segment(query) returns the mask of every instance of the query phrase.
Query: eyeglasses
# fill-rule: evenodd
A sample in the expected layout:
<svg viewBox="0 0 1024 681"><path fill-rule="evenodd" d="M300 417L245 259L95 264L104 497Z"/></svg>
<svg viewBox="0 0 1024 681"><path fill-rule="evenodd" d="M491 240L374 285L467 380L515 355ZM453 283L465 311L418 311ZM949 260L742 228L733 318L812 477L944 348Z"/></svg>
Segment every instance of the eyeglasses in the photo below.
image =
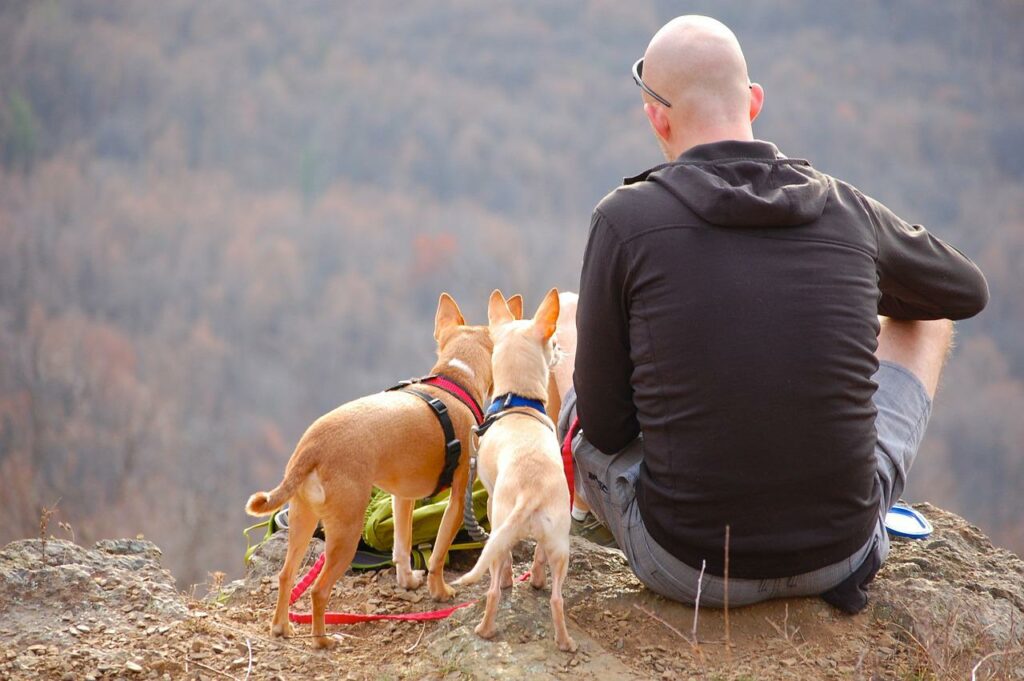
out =
<svg viewBox="0 0 1024 681"><path fill-rule="evenodd" d="M644 58L642 57L633 64L632 73L634 81L643 91L665 106L671 108L671 103L661 96L656 93L642 81L642 74Z"/></svg>
<svg viewBox="0 0 1024 681"><path fill-rule="evenodd" d="M667 107L671 108L671 103L661 96L656 93L642 81L642 74L644 58L642 57L633 64L632 71L634 82L646 93L659 102ZM752 83L748 86L752 91Z"/></svg>

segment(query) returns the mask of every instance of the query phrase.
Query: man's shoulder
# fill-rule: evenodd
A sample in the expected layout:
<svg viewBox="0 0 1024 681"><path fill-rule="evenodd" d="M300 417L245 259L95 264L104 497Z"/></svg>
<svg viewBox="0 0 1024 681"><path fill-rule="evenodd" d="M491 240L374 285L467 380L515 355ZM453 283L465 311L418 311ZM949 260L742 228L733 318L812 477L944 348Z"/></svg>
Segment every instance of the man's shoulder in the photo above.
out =
<svg viewBox="0 0 1024 681"><path fill-rule="evenodd" d="M629 233L657 221L657 215L662 212L661 208L678 211L680 203L656 183L648 181L649 176L669 164L665 164L647 170L640 174L624 179L622 184L612 190L599 201L594 210L595 216L602 218L624 237Z"/></svg>

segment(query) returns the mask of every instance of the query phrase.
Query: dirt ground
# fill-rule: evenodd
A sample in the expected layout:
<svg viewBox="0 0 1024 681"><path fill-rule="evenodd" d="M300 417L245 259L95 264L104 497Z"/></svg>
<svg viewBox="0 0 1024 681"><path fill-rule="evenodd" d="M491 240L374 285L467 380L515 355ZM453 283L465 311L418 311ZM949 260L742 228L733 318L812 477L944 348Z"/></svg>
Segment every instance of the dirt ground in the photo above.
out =
<svg viewBox="0 0 1024 681"><path fill-rule="evenodd" d="M341 649L328 656L342 655L350 678L488 679L493 678L708 679L780 679L963 678L964 665L998 649L999 643L968 636L969 641L951 641L957 634L955 623L926 620L926 609L908 609L901 600L903 594L881 574L871 608L854 618L843 614L816 598L774 602L730 611L727 635L724 611L695 611L652 594L635 579L620 553L575 539L565 600L571 631L580 648L575 654L560 653L554 646L547 590L535 591L526 583L518 583L504 596L498 619L500 630L495 640L482 641L471 631L482 615L482 604L474 605L437 624L370 623L335 629L342 638ZM397 587L391 570L354 578L340 589L331 608L352 612L433 609L428 597L412 606L406 599L417 596ZM1024 658L1020 654L1018 633L1016 653L989 658L997 665L980 669L978 678L1024 678ZM928 551L921 542L896 542L888 569L905 572ZM948 561L962 580L972 578L966 567L980 562L961 549ZM925 511L953 538L968 526L953 515L948 528L936 511ZM1005 577L1024 576L1020 560L987 546L999 558L1007 561ZM525 545L517 554L516 575L529 568L530 549ZM457 557L450 570L451 578L471 567L466 555ZM486 584L462 591L459 601L483 597ZM938 579L949 579L949 565L929 564ZM272 600L273 580L261 580L260 589ZM1017 609L1024 605L1024 581L1015 596ZM961 629L984 628L964 620ZM941 629L945 640L927 633Z"/></svg>
<svg viewBox="0 0 1024 681"><path fill-rule="evenodd" d="M498 617L499 634L487 642L471 631L483 613L481 603L459 610L450 619L434 622L375 622L329 628L339 645L328 652L312 649L308 626L298 626L295 638L273 639L268 634L283 536L262 547L247 579L225 585L211 584L211 594L175 594L171 577L159 565L159 549L147 542L120 540L112 550L85 549L66 542L15 541L0 553L0 679L414 679L421 681L441 679L964 679L1005 679L1024 678L1024 560L998 548L958 517L923 504L937 531L927 541L898 541L872 589L872 604L863 614L847 617L815 598L771 602L728 612L684 607L653 594L635 580L620 553L576 539L564 598L570 631L580 647L575 653L561 653L554 645L548 601L550 593L520 582L504 595ZM347 612L409 612L435 609L424 587L413 593L397 587L392 569L345 576L335 588L330 609ZM456 555L446 574L450 580L471 566L475 553ZM457 601L478 599L487 587L484 583L460 590ZM517 552L516 574L528 569L528 546ZM294 609L308 612L308 595Z"/></svg>

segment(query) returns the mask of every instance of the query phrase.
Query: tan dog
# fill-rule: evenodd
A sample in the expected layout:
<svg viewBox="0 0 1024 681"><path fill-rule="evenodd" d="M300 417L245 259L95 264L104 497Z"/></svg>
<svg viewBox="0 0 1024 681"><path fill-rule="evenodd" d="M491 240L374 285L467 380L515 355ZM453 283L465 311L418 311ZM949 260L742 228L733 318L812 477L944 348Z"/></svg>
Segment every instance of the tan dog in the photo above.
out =
<svg viewBox="0 0 1024 681"><path fill-rule="evenodd" d="M412 514L415 500L433 493L445 461L445 440L436 414L420 397L401 390L374 394L343 405L316 420L303 436L287 465L284 480L272 491L252 494L245 509L252 515L268 515L290 501L288 552L279 576L278 600L270 631L276 636L289 636L288 601L297 568L319 519L323 522L326 539L326 564L312 588L314 643L319 647L330 647L335 642L325 636L324 616L333 585L348 569L363 529L364 513L374 484L392 494L395 527L393 556L399 585L412 590L422 584L422 572L410 569ZM467 325L456 303L447 293L441 294L437 310L434 335L438 345L438 359L430 373L443 375L463 386L479 404L488 396L492 384L491 363L492 342L487 327ZM419 383L416 388L443 401L464 451L451 483L451 495L428 566L428 589L434 600L448 601L455 592L444 580L443 567L448 548L461 524L468 476L468 448L470 429L477 423L469 407L439 388Z"/></svg>
<svg viewBox="0 0 1024 681"><path fill-rule="evenodd" d="M552 577L550 602L556 642L562 651L575 650L576 644L568 633L563 609L562 586L568 570L570 521L569 496L554 428L550 419L533 409L522 407L508 410L507 415L495 421L481 438L477 459L477 470L489 494L488 515L491 520L492 533L475 567L454 584L474 584L489 570L491 578L484 616L474 631L485 639L496 634L495 620L502 587L511 584L511 549L516 542L528 536L537 540L532 569L531 585L539 589L545 584L544 565L549 563ZM516 321L499 290L491 294L488 312L490 331L494 342L493 369L495 395L512 394L546 403L550 368L555 354L553 337L559 312L558 290L551 289L532 320Z"/></svg>

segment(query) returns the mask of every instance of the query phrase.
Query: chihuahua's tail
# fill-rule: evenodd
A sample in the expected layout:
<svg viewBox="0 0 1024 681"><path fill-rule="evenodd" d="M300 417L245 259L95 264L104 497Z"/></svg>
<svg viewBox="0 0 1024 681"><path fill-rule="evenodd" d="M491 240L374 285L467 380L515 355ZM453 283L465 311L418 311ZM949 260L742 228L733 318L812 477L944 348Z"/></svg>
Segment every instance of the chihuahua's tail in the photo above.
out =
<svg viewBox="0 0 1024 681"><path fill-rule="evenodd" d="M290 496L282 498L279 492L281 488L280 486L269 492L261 491L251 495L246 505L246 512L253 516L263 516L270 515L284 504Z"/></svg>
<svg viewBox="0 0 1024 681"><path fill-rule="evenodd" d="M525 523L525 517L530 510L524 505L516 505L497 529L493 529L474 567L467 573L452 583L459 585L473 584L479 581L487 570L493 567L496 568L501 557L507 554L524 535Z"/></svg>
<svg viewBox="0 0 1024 681"><path fill-rule="evenodd" d="M246 505L246 513L255 516L265 516L273 513L287 502L292 497L296 490L307 478L312 471L312 466L303 466L303 457L299 456L296 465L289 467L283 480L278 486L269 492L261 491L251 495Z"/></svg>

